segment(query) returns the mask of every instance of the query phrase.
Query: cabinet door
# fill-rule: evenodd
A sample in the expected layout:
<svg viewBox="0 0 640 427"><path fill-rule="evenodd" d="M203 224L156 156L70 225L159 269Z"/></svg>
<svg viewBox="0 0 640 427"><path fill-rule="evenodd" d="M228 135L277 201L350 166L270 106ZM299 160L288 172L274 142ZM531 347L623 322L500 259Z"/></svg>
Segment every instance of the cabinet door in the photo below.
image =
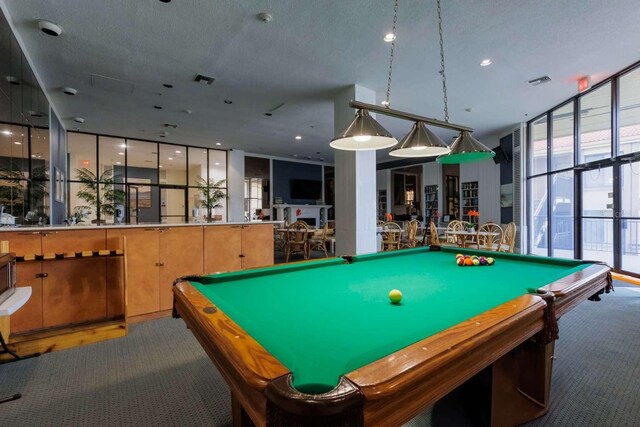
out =
<svg viewBox="0 0 640 427"><path fill-rule="evenodd" d="M105 318L107 314L106 305L106 258L86 258L43 262L42 270L48 276L43 279L43 327L50 327Z"/></svg>
<svg viewBox="0 0 640 427"><path fill-rule="evenodd" d="M30 261L17 263L17 287L28 286L32 287L32 294L27 303L11 316L11 333L19 333L42 328L43 324L42 299L42 280L36 276L41 272L41 262ZM0 235L0 241L9 241L9 251L15 253L19 256L23 256L26 254L41 254L41 236L39 232L2 232Z"/></svg>
<svg viewBox="0 0 640 427"><path fill-rule="evenodd" d="M242 269L241 257L242 241L241 234L242 228L237 224L232 226L204 226L204 274L211 274L216 272L235 271Z"/></svg>
<svg viewBox="0 0 640 427"><path fill-rule="evenodd" d="M42 233L42 254L61 253L71 253L85 251L97 251L106 248L105 234L105 230L70 230L66 231L48 231Z"/></svg>
<svg viewBox="0 0 640 427"><path fill-rule="evenodd" d="M135 228L117 229L107 231L107 238L110 243L117 237L126 236L127 249L128 277L127 288L127 306L128 316L132 316L159 311L159 255L159 230L155 228L145 229Z"/></svg>
<svg viewBox="0 0 640 427"><path fill-rule="evenodd" d="M245 269L273 265L274 261L274 227L270 224L256 225L243 226L242 231L242 268Z"/></svg>
<svg viewBox="0 0 640 427"><path fill-rule="evenodd" d="M164 228L160 230L160 254L159 258L161 266L160 269L160 310L167 310L172 308L173 300L172 286L175 279L179 277L191 274L203 275L203 227L195 226L193 227L186 227Z"/></svg>

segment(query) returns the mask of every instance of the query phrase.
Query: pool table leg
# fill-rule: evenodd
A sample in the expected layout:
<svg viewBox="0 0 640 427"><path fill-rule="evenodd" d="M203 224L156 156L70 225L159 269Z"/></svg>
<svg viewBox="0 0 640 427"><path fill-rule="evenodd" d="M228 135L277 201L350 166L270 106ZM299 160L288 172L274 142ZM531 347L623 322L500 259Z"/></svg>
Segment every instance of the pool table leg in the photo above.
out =
<svg viewBox="0 0 640 427"><path fill-rule="evenodd" d="M241 403L234 393L231 391L232 417L233 427L255 427L255 425L243 407Z"/></svg>
<svg viewBox="0 0 640 427"><path fill-rule="evenodd" d="M527 341L494 363L492 369L492 384L491 426L515 426L533 420L547 413L549 407L551 379L555 340L547 344L532 339Z"/></svg>

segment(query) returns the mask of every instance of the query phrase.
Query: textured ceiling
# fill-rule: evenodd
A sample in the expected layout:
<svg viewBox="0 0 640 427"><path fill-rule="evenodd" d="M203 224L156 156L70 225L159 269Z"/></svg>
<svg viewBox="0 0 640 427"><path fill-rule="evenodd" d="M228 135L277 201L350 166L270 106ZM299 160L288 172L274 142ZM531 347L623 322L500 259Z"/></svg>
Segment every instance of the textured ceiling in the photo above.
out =
<svg viewBox="0 0 640 427"><path fill-rule="evenodd" d="M164 2L156 0L4 0L7 11L67 129L78 127L70 118L81 115L87 121L80 128L85 131L212 147L219 141L223 148L238 148L254 153L332 159L328 143L334 134L332 96L353 82L377 91L380 103L386 90L389 45L381 40L390 29L394 2L386 0L317 1L199 0ZM640 59L640 8L637 0L521 0L443 0L443 8L450 121L474 127L479 138L529 119L576 93L578 76L592 75L592 84ZM443 118L435 1L400 0L391 102L393 108L437 118ZM64 35L55 39L39 32L34 20L45 18L64 27ZM379 119L399 140L411 125L392 118ZM217 79L211 86L192 82L198 72ZM553 81L537 87L528 86L527 80L548 75ZM66 96L59 90L63 85L78 88L78 96ZM265 11L273 14L273 22L261 23L255 15ZM480 60L491 57L492 66L479 67ZM285 103L268 118L263 113ZM164 129L163 123L178 124L178 129ZM165 139L158 136L165 130L171 132ZM441 133L448 141L453 133ZM300 143L293 136L302 135Z"/></svg>

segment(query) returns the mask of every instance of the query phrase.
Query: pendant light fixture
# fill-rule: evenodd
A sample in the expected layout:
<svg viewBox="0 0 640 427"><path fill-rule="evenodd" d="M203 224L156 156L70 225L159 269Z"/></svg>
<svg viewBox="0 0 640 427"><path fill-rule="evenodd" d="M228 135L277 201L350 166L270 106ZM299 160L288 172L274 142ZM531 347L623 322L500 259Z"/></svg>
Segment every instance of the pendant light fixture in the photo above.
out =
<svg viewBox="0 0 640 427"><path fill-rule="evenodd" d="M352 151L374 150L392 147L397 144L397 140L369 114L368 109L359 109L353 121L331 141L330 146L336 149Z"/></svg>
<svg viewBox="0 0 640 427"><path fill-rule="evenodd" d="M451 152L447 155L442 156L436 159L437 162L441 164L458 164L490 159L495 156L495 152L494 152L474 138L468 131L462 131L453 143L451 147Z"/></svg>
<svg viewBox="0 0 640 427"><path fill-rule="evenodd" d="M470 131L462 130L460 134L451 147L451 152L436 159L439 164L454 164L465 163L488 159L494 157L495 153L490 149L471 136ZM439 36L441 67L440 73L442 81L445 121L449 122L448 110L446 78L442 23L441 0L437 0L437 9Z"/></svg>
<svg viewBox="0 0 640 427"><path fill-rule="evenodd" d="M436 0L438 21L442 87L444 110L444 121L390 109L390 95L396 33L398 0L395 0L394 15L386 99L383 103L384 107L360 102L354 100L350 101L350 107L358 109L356 116L350 124L332 140L330 144L333 148L345 150L370 150L388 148L394 146L397 142L389 132L370 116L369 111L414 122L412 129L401 141L400 146L388 154L395 157L430 157L439 156L436 162L444 164L464 163L488 159L495 156L494 152L471 136L472 128L455 124L449 122L448 105L442 23L441 0ZM461 132L450 148L436 135L424 125L426 124Z"/></svg>
<svg viewBox="0 0 640 427"><path fill-rule="evenodd" d="M330 146L335 149L354 151L375 150L388 148L396 145L398 141L381 125L370 115L367 109L359 109L354 120L331 141ZM395 0L389 64L386 98L384 104L388 109L390 106L390 98L391 80L395 46L397 22L398 0Z"/></svg>
<svg viewBox="0 0 640 427"><path fill-rule="evenodd" d="M420 121L416 121L411 130L399 143L399 147L391 151L389 155L396 157L429 157L447 154L450 152L450 148L436 135L426 127L424 122Z"/></svg>

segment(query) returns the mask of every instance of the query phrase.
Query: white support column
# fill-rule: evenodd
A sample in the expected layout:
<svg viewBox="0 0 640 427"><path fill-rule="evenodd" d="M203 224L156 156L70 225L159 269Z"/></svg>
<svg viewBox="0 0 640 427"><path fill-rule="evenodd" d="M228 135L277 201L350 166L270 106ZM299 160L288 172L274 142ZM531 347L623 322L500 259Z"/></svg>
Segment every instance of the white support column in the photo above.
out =
<svg viewBox="0 0 640 427"><path fill-rule="evenodd" d="M228 175L227 179L228 187L228 221L244 221L244 196L245 152L241 150L237 150L233 149L228 151Z"/></svg>
<svg viewBox="0 0 640 427"><path fill-rule="evenodd" d="M376 227L376 151L354 151L334 150L335 160L335 185L336 249L337 255L351 255L373 253L377 251ZM336 132L340 131L353 120L355 111L349 107L349 101L354 100L375 104L376 100L376 92L358 85L353 85L340 93L334 100L334 124Z"/></svg>

